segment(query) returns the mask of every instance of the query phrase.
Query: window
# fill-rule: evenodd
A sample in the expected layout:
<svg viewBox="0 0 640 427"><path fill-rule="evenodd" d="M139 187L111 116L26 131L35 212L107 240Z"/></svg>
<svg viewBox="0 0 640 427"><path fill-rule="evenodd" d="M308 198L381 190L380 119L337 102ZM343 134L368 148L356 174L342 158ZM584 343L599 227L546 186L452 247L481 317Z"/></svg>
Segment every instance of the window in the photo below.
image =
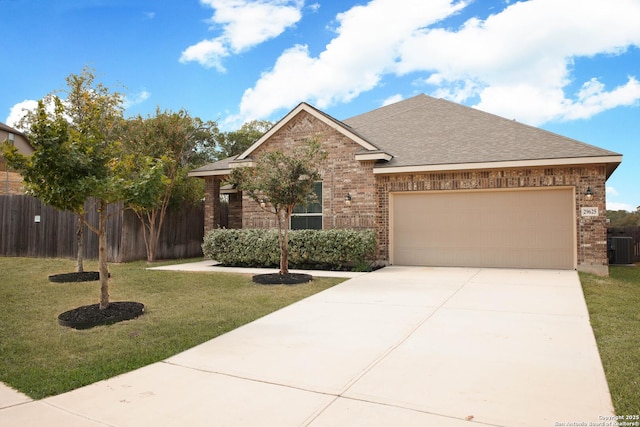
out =
<svg viewBox="0 0 640 427"><path fill-rule="evenodd" d="M291 229L322 229L322 182L316 182L314 186L314 193L317 199L305 206L296 206L291 217Z"/></svg>

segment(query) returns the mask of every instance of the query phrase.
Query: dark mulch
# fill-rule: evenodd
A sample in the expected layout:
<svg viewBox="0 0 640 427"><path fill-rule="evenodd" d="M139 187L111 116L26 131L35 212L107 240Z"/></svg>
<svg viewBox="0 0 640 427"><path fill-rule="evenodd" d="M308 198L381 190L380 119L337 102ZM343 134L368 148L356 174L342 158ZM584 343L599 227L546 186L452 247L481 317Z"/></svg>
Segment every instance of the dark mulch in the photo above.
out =
<svg viewBox="0 0 640 427"><path fill-rule="evenodd" d="M294 273L289 273L284 275L277 273L272 273L270 274L259 274L252 277L253 282L260 284L269 285L275 285L279 284L292 285L304 283L311 281L313 278L310 274Z"/></svg>
<svg viewBox="0 0 640 427"><path fill-rule="evenodd" d="M99 280L99 272L95 271L90 271L88 272L79 272L67 273L52 275L48 276L49 281L59 283L78 282L91 281L95 281Z"/></svg>
<svg viewBox="0 0 640 427"><path fill-rule="evenodd" d="M130 302L112 302L105 310L100 310L98 304L83 306L70 310L59 315L58 320L59 324L77 329L85 329L101 325L107 325L126 320L134 319L144 313L144 304L136 302Z"/></svg>

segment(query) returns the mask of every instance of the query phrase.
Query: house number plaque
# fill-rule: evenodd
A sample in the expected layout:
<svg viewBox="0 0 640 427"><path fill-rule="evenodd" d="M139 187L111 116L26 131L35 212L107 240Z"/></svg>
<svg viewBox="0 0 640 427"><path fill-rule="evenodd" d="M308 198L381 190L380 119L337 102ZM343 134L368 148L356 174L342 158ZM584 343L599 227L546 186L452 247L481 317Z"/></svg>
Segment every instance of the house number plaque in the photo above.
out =
<svg viewBox="0 0 640 427"><path fill-rule="evenodd" d="M598 207L582 207L581 210L581 216L584 217L595 217L599 215Z"/></svg>

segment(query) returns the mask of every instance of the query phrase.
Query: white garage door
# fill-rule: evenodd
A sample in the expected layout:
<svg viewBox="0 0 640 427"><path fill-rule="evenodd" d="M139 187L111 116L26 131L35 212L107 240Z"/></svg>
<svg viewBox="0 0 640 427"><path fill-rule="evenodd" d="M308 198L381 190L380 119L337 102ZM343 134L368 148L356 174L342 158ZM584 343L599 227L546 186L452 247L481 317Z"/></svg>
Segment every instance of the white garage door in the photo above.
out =
<svg viewBox="0 0 640 427"><path fill-rule="evenodd" d="M561 188L549 190L458 191L431 193L392 193L390 203L391 214L390 241L391 263L398 265L453 266L575 269L575 217L573 188Z"/></svg>

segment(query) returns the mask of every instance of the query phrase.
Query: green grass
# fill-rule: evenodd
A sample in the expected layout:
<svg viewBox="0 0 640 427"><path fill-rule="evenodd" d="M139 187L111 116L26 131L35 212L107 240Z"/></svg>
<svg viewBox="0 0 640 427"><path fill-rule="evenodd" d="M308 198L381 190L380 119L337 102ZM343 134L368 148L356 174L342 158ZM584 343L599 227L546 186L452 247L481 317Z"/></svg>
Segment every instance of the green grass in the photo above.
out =
<svg viewBox="0 0 640 427"><path fill-rule="evenodd" d="M581 273L580 277L589 311L590 317L615 409L618 415L640 415L640 267L610 266L610 277L602 277Z"/></svg>
<svg viewBox="0 0 640 427"><path fill-rule="evenodd" d="M76 330L57 325L58 314L77 307L97 303L99 299L99 282L69 283L53 283L48 281L48 275L74 271L74 261L57 259L0 258L0 380L35 399L58 394L162 360L345 280L334 278L317 278L310 283L296 286L263 286L254 284L249 275L201 272L148 271L144 262L110 265L110 301L135 301L145 303L146 313L137 319L87 330ZM97 271L96 262L86 262L85 270Z"/></svg>

